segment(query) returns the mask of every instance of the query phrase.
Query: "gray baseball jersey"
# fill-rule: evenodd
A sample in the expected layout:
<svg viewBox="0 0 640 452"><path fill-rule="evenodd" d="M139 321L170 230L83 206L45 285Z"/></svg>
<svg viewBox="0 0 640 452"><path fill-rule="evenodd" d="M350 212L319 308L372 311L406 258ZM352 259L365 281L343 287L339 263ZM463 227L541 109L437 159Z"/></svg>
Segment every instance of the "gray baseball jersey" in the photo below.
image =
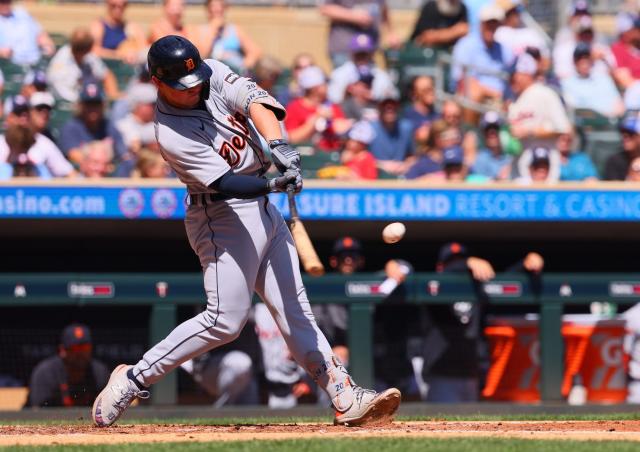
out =
<svg viewBox="0 0 640 452"><path fill-rule="evenodd" d="M156 117L156 136L160 145L160 152L174 170L182 182L186 184L190 193L215 192L207 186L231 169L237 174L261 175L268 169L270 162L262 149L259 135L248 117L249 106L254 102L260 103L270 107L281 120L286 112L283 107L265 91L249 79L239 76L224 64L213 60L205 61L213 69L209 97L205 102L206 110L200 109L186 110L175 108L158 98Z"/></svg>
<svg viewBox="0 0 640 452"><path fill-rule="evenodd" d="M185 361L235 339L244 326L250 311L254 290L266 304L293 356L327 392L338 410L344 411L352 405L353 389L346 371L333 356L331 348L317 326L300 275L298 257L292 237L279 211L264 196L250 200L234 199L212 201L209 196L197 196L198 202L188 207L185 222L188 239L203 268L204 284L208 303L205 311L175 328L166 338L148 351L133 369L134 376L146 386L151 385ZM236 173L260 176L269 164L259 145L259 136L247 117L250 104L258 102L272 109L279 119L284 119L284 108L253 82L234 73L224 64L208 59L207 63L213 69L206 109L183 110L172 107L160 98L157 105L156 132L162 154L192 194L214 192L207 186L231 169Z"/></svg>

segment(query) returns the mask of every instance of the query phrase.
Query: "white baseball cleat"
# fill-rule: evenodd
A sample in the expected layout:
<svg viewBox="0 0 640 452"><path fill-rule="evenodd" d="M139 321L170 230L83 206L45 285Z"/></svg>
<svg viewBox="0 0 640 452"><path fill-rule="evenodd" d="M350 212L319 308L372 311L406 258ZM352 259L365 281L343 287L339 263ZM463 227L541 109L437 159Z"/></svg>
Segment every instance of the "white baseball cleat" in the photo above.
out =
<svg viewBox="0 0 640 452"><path fill-rule="evenodd" d="M121 364L114 369L106 386L97 397L93 405L92 412L92 417L95 424L99 427L106 427L112 425L124 412L136 398L147 399L150 395L149 391L140 389L127 375L127 371L134 366Z"/></svg>
<svg viewBox="0 0 640 452"><path fill-rule="evenodd" d="M399 390L395 388L390 388L380 393L354 385L353 390L354 399L350 408L344 412L336 411L333 425L358 426L369 424L380 424L392 421L394 415L400 404L401 398L401 394Z"/></svg>

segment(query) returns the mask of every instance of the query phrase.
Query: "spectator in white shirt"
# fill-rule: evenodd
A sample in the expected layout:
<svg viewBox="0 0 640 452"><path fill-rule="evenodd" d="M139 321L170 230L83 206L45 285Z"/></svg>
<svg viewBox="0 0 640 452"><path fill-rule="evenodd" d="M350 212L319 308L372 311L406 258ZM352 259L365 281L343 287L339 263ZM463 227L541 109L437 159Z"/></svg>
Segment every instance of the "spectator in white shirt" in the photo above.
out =
<svg viewBox="0 0 640 452"><path fill-rule="evenodd" d="M137 155L141 148L145 147L157 151L158 146L155 134L155 127L154 123L155 107L157 96L156 88L150 84L142 83L132 87L129 93L129 101L131 105L131 112L115 123L115 127L121 136L127 149L127 153L122 158L122 160L117 170L116 175L122 177L128 177L135 166L135 162Z"/></svg>
<svg viewBox="0 0 640 452"><path fill-rule="evenodd" d="M511 134L520 140L524 148L544 147L552 149L559 134L571 132L571 124L561 100L557 93L537 79L538 66L535 60L528 52L518 56L511 79L511 88L516 97L515 101L508 108L508 120Z"/></svg>
<svg viewBox="0 0 640 452"><path fill-rule="evenodd" d="M350 42L351 60L336 68L331 74L328 89L328 97L331 102L338 104L343 101L348 87L359 80L360 76L364 69L368 70L372 77L371 88L371 93L373 101L378 101L395 90L393 83L388 73L384 70L376 66L373 58L376 48L376 44L370 36L364 33L355 35Z"/></svg>
<svg viewBox="0 0 640 452"><path fill-rule="evenodd" d="M36 142L29 148L27 154L31 162L35 165L44 164L53 177L69 177L75 174L73 167L65 158L63 154L53 142L45 136L37 132L34 137ZM12 98L9 104L10 108L7 114L6 122L7 128L14 126L31 127L30 121L28 101L21 95L17 95ZM9 149L4 135L0 135L0 162L6 162L9 155Z"/></svg>
<svg viewBox="0 0 640 452"><path fill-rule="evenodd" d="M119 96L117 81L113 73L109 70L101 59L91 51L94 44L94 39L87 28L77 28L72 32L69 44L64 45L55 55L49 65L47 74L54 94L59 98L69 102L77 102L82 86L90 81L97 81L102 85L105 92L109 98L115 98Z"/></svg>
<svg viewBox="0 0 640 452"><path fill-rule="evenodd" d="M573 63L573 53L577 44L580 42L590 45L592 50L592 56L594 60L594 73L610 73L616 66L614 55L606 44L599 42L596 36L591 17L583 14L575 23L573 39L567 40L560 43L556 43L553 52L553 60L554 72L557 78L561 80L575 74L575 67Z"/></svg>
<svg viewBox="0 0 640 452"><path fill-rule="evenodd" d="M549 62L550 53L547 45L542 35L537 31L524 25L521 18L521 14L525 7L520 0L500 0L496 3L505 10L505 18L503 23L497 30L495 36L495 40L505 47L510 49L512 54L516 56L525 52L527 48L535 48L540 52L542 60L541 64L543 71L549 67Z"/></svg>

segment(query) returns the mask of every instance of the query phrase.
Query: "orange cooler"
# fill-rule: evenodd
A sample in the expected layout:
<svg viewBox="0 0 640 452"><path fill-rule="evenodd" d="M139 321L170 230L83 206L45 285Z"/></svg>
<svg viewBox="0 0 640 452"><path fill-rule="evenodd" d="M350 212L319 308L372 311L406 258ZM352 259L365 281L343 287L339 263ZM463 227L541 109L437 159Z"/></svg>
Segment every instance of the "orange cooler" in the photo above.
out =
<svg viewBox="0 0 640 452"><path fill-rule="evenodd" d="M623 403L627 398L625 360L622 344L625 331L625 321L589 315L567 315L563 316L562 334L565 342L565 369L561 395L566 397L569 393L574 375L579 373L587 390L587 402L604 403ZM509 401L529 403L540 401L539 385L540 375L538 315L532 315L524 317L497 317L490 320L490 325L485 330L490 349L491 362L482 396L486 399L496 401Z"/></svg>
<svg viewBox="0 0 640 452"><path fill-rule="evenodd" d="M535 318L509 317L494 318L489 326L484 330L488 340L491 359L491 365L488 372L485 386L482 392L484 398L496 401L536 402L540 400L539 385L540 374L539 355L538 324L537 316L530 316Z"/></svg>
<svg viewBox="0 0 640 452"><path fill-rule="evenodd" d="M583 383L587 390L587 398L588 402L605 403L624 403L627 397L625 359L623 348L623 340L625 333L625 320L611 319L600 320L594 315L564 315L563 319L562 334L565 341L565 370L562 388L562 395L567 397L571 388L573 375L578 374L582 377Z"/></svg>

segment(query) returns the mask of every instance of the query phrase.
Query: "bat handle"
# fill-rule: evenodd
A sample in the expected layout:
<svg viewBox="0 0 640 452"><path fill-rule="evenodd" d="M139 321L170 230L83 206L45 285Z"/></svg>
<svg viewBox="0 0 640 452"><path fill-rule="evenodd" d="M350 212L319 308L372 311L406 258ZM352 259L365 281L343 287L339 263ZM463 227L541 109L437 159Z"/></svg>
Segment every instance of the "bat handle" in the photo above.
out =
<svg viewBox="0 0 640 452"><path fill-rule="evenodd" d="M293 184L289 184L286 189L287 193L289 206L290 214L292 220L295 220L299 218L295 199L295 187Z"/></svg>

